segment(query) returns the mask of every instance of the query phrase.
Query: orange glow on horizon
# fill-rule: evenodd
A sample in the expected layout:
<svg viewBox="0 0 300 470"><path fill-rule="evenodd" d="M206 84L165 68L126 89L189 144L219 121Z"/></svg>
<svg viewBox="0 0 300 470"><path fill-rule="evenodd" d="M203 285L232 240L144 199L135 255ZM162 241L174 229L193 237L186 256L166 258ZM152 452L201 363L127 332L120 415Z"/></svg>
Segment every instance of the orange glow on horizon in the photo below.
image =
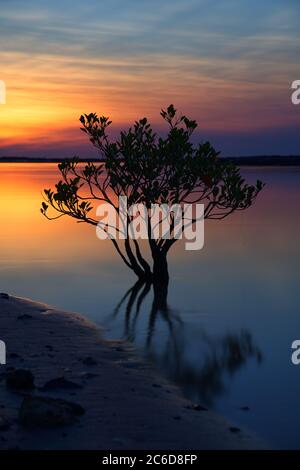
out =
<svg viewBox="0 0 300 470"><path fill-rule="evenodd" d="M162 122L159 115L160 108L173 102L180 111L198 120L201 133L206 130L243 132L248 130L281 125L283 116L277 113L273 103L274 89L281 93L281 83L273 84L272 89L265 83L251 83L217 77L213 79L204 73L195 73L194 68L201 68L201 60L196 61L192 59L184 61L180 56L162 56L136 61L128 59L118 60L97 59L47 55L34 56L18 53L3 53L4 68L5 72L3 78L7 87L7 104L0 107L0 146L7 147L15 145L28 148L56 146L63 147L69 143L87 143L86 138L80 132L78 119L82 113L96 112L110 116L117 128L126 127L135 120L146 115L155 126ZM288 119L292 123L296 123L298 116L292 112ZM137 65L144 70L144 75L133 73ZM181 72L177 74L178 65L181 65ZM203 66L208 66L205 60Z"/></svg>

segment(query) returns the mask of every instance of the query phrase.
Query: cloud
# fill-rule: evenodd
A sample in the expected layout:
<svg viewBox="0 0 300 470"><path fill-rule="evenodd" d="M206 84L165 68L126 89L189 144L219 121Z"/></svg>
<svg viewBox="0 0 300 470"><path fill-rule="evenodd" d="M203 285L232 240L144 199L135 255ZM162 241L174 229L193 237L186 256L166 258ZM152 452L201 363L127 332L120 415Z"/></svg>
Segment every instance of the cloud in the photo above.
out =
<svg viewBox="0 0 300 470"><path fill-rule="evenodd" d="M110 114L118 125L126 125L133 120L147 114L158 124L157 115L161 106L173 102L186 113L200 120L203 130L242 132L284 126L297 121L296 111L290 109L289 91L290 83L297 78L300 37L298 22L300 6L296 0L252 0L193 0L179 1L113 0L109 2L65 0L61 9L61 1L16 0L2 1L0 15L1 77L8 85L8 104L0 110L0 122L2 134L19 145L24 138L38 145L46 132L53 143L53 133L59 136L62 146L73 139L68 129L77 129L79 113L97 111Z"/></svg>

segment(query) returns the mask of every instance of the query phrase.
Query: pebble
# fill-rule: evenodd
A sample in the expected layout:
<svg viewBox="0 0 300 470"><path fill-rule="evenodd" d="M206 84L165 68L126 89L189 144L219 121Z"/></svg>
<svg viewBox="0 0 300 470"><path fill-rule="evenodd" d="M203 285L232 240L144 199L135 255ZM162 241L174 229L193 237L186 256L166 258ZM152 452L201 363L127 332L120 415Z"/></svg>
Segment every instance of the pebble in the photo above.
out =
<svg viewBox="0 0 300 470"><path fill-rule="evenodd" d="M10 424L8 420L4 417L0 415L0 431L6 431L10 428Z"/></svg>
<svg viewBox="0 0 300 470"><path fill-rule="evenodd" d="M8 373L6 377L6 383L7 387L8 387L15 390L31 390L35 388L34 381L34 377L31 371L23 369L16 369L9 372Z"/></svg>
<svg viewBox="0 0 300 470"><path fill-rule="evenodd" d="M6 293L0 293L0 298L2 299L9 300L9 295Z"/></svg>
<svg viewBox="0 0 300 470"><path fill-rule="evenodd" d="M28 314L24 314L19 316L16 318L19 320L28 320L33 318L33 316Z"/></svg>
<svg viewBox="0 0 300 470"><path fill-rule="evenodd" d="M59 389L79 389L83 386L79 384L68 380L63 377L64 376L56 378L50 380L44 384L45 385L39 389L42 391L47 391Z"/></svg>
<svg viewBox="0 0 300 470"><path fill-rule="evenodd" d="M73 424L76 422L77 417L83 415L85 412L84 408L79 404L59 399L47 397L41 397L28 395L24 398L19 411L19 420L22 425L28 427L50 427L63 426Z"/></svg>
<svg viewBox="0 0 300 470"><path fill-rule="evenodd" d="M83 364L89 366L93 366L98 364L98 363L94 358L89 356L90 357L83 358L82 361Z"/></svg>
<svg viewBox="0 0 300 470"><path fill-rule="evenodd" d="M237 427L231 427L229 428L230 432L234 433L238 433L241 432L241 429Z"/></svg>

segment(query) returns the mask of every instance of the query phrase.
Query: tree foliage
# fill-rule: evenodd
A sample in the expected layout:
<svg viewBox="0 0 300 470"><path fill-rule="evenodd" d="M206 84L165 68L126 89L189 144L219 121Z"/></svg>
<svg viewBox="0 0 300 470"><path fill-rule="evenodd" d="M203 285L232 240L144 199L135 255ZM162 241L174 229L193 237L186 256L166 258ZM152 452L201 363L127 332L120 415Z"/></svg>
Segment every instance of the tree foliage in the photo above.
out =
<svg viewBox="0 0 300 470"><path fill-rule="evenodd" d="M205 205L205 219L223 219L236 211L244 210L250 207L263 187L263 182L257 181L255 185L247 184L237 167L232 163L219 158L219 153L207 141L194 146L191 137L197 126L196 121L178 115L174 106L170 105L166 110L161 110L161 115L170 128L165 138L157 135L146 118L141 119L126 131L122 131L118 139L112 142L108 135L108 129L111 124L110 118L93 113L80 116L81 129L101 154L101 162L81 164L78 158L62 162L58 166L62 178L53 189L44 190L45 200L42 204L41 213L50 219L66 216L72 217L78 221L96 225L100 222L94 216L94 203L104 202L113 206L118 214L119 208L116 202L119 196L127 196L128 205L143 203L148 209L153 204L168 204L201 203ZM150 278L155 276L155 268L151 267L142 254L138 241L126 238L122 247L120 241L111 239L113 244L125 263L134 271L139 278ZM154 264L162 266L172 245L176 242L175 238L167 240L162 238L156 240L149 238L149 244ZM49 206L54 209L55 215L49 214Z"/></svg>

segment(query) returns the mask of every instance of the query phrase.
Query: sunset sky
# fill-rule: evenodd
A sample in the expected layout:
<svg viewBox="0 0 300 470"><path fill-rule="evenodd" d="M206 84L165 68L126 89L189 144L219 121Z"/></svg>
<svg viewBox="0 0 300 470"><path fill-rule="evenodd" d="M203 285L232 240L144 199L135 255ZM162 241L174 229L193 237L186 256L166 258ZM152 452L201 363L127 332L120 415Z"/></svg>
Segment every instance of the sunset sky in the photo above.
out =
<svg viewBox="0 0 300 470"><path fill-rule="evenodd" d="M93 155L92 149L79 129L78 117L83 113L96 112L109 115L113 120L115 132L146 114L151 120L157 130L161 124L159 109L172 103L185 114L199 121L198 139L209 139L225 155L283 154L300 154L300 108L291 104L291 83L300 77L300 4L299 0L158 0L112 0L105 2L98 0L43 0L0 0L0 79L5 81L7 89L7 105L0 105L0 155L67 156L78 154L83 157Z"/></svg>

